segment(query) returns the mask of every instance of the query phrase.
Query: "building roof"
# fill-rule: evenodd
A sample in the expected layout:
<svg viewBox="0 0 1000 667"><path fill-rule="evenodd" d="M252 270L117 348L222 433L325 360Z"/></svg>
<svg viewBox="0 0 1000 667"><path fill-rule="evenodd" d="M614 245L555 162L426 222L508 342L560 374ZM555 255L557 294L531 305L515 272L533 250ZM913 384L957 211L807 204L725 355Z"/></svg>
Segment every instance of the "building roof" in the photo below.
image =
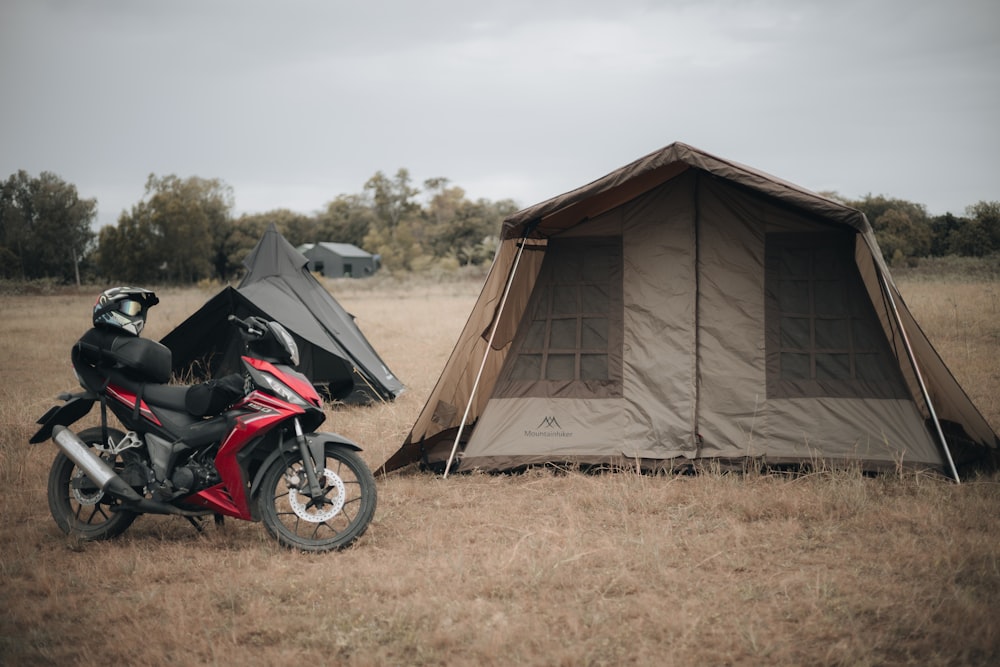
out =
<svg viewBox="0 0 1000 667"><path fill-rule="evenodd" d="M341 257L369 258L373 255L352 244L346 243L323 242L300 245L298 249L300 252L305 253L318 246Z"/></svg>

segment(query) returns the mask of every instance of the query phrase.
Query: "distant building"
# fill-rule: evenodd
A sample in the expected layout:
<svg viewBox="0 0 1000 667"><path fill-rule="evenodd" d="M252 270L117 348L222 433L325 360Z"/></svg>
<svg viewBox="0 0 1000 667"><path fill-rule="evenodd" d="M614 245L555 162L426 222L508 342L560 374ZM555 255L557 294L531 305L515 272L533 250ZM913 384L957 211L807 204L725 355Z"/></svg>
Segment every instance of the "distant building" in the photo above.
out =
<svg viewBox="0 0 1000 667"><path fill-rule="evenodd" d="M352 277L359 278L373 275L380 265L380 257L367 252L352 244L328 242L302 244L298 249L309 261L308 266L309 271L318 273L325 277L335 278L342 277Z"/></svg>

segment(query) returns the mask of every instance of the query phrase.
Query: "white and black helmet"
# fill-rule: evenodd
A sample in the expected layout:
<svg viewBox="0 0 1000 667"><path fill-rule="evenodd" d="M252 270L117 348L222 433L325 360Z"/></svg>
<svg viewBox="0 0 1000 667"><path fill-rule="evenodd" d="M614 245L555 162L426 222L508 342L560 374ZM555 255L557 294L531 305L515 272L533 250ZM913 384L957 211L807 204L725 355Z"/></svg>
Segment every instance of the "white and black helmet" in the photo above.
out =
<svg viewBox="0 0 1000 667"><path fill-rule="evenodd" d="M100 294L94 307L93 316L93 323L95 327L101 326L117 328L127 333L138 336L144 327L147 309L160 302L154 292L146 289L122 286L108 289Z"/></svg>

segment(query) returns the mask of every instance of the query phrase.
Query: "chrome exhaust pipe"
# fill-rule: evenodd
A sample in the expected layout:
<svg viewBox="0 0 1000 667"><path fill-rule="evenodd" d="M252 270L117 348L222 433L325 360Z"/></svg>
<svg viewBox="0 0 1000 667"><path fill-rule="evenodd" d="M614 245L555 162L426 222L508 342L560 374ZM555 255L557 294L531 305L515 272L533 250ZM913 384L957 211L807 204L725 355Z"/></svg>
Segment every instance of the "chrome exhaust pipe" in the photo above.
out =
<svg viewBox="0 0 1000 667"><path fill-rule="evenodd" d="M99 457L74 433L64 426L57 425L53 427L53 440L59 447L102 491L129 502L140 503L144 499L121 478L113 470L106 462Z"/></svg>
<svg viewBox="0 0 1000 667"><path fill-rule="evenodd" d="M104 460L99 457L73 432L61 425L55 425L52 438L59 447L84 473L92 481L104 492L124 501L128 510L157 514L184 516L188 517L201 516L208 512L201 510L194 511L181 509L166 503L154 501L143 497L124 481Z"/></svg>

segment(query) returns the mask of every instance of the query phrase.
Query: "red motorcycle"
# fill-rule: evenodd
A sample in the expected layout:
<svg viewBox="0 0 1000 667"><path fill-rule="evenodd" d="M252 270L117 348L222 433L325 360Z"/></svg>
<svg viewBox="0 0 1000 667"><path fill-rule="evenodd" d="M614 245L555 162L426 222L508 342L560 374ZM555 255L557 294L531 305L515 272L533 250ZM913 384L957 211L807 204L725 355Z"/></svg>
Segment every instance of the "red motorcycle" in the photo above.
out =
<svg viewBox="0 0 1000 667"><path fill-rule="evenodd" d="M170 385L171 357L169 349L157 342L139 337L149 308L159 302L153 291L120 286L103 292L94 308L94 326L72 347L72 363L83 392L60 394L61 404L52 407L36 422L42 426L29 442L38 443L52 438L60 449L50 470L47 499L54 519L63 531L85 540L109 539L123 533L140 514L182 515L198 529L205 516L263 522L269 533L285 546L307 552L347 548L365 532L376 510L376 484L355 443L335 433L315 432L325 419L321 399L307 377L292 368L299 363L295 339L278 323L251 316L245 320L229 316L245 341L242 372L197 385ZM68 427L88 414L96 403L100 406L101 425L74 433ZM109 427L109 409L125 430Z"/></svg>

